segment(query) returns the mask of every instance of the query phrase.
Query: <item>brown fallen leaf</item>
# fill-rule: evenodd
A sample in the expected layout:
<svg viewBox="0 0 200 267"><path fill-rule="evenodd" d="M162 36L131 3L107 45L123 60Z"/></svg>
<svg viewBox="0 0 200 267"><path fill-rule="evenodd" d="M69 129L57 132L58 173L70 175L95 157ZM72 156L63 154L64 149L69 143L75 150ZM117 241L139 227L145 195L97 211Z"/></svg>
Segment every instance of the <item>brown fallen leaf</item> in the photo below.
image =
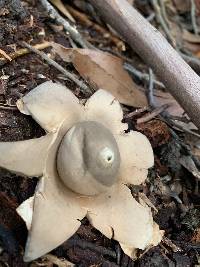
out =
<svg viewBox="0 0 200 267"><path fill-rule="evenodd" d="M184 111L182 108L170 93L161 91L162 90L154 90L154 94L155 104L158 106L162 106L166 104L170 105L169 106L167 109L168 113L173 116L179 116L181 117L183 115Z"/></svg>
<svg viewBox="0 0 200 267"><path fill-rule="evenodd" d="M198 35L196 35L184 29L182 33L183 40L184 40L191 43L198 43L199 45L200 41L200 36Z"/></svg>
<svg viewBox="0 0 200 267"><path fill-rule="evenodd" d="M200 46L200 36L198 35L196 35L184 29L182 31L182 43L184 43L184 47L189 51L192 53L196 54L199 50Z"/></svg>
<svg viewBox="0 0 200 267"><path fill-rule="evenodd" d="M189 11L190 9L190 0L184 0L186 1L180 0L173 0L173 2L175 6L180 13L184 13Z"/></svg>
<svg viewBox="0 0 200 267"><path fill-rule="evenodd" d="M187 130L197 130L197 127L191 122L186 122L176 119L175 118L176 117L184 117L189 120L189 117L186 115L184 110L183 109L174 98L170 93L161 91L162 90L154 90L154 94L155 104L159 107L167 104L169 107L165 110L172 116L174 116L174 123L179 128L177 129L183 128Z"/></svg>
<svg viewBox="0 0 200 267"><path fill-rule="evenodd" d="M147 100L145 94L133 81L128 72L124 70L123 65L123 61L122 59L105 52L98 51L87 49L70 48L66 48L56 43L52 43L52 46L57 54L66 62L72 62L74 66L81 76L85 79L92 85L97 88L101 88L110 92L117 99L123 104L136 107L142 107L148 105Z"/></svg>

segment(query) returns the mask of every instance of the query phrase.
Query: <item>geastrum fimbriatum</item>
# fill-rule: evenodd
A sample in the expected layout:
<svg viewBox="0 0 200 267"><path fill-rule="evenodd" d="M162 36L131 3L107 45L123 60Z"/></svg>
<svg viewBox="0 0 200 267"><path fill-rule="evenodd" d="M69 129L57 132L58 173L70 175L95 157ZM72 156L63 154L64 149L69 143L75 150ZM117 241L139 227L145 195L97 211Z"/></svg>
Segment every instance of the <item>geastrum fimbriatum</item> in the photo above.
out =
<svg viewBox="0 0 200 267"><path fill-rule="evenodd" d="M136 201L132 196L127 184L139 185L146 179L148 170L153 164L153 154L151 146L146 137L138 132L132 131L125 133L127 125L122 123L122 110L118 101L110 94L103 90L99 90L91 96L85 105L81 105L78 100L69 89L61 85L49 81L38 86L16 103L22 113L32 116L48 133L43 137L25 141L0 143L0 166L16 173L27 176L33 177L37 176L41 178L36 188L34 196L22 203L17 210L26 223L29 233L26 245L24 260L31 261L47 253L61 244L75 233L81 224L80 220L86 216L93 226L109 238L113 238L119 242L124 252L133 258L137 248L142 249L158 244L162 237L162 232L153 221L151 212L149 207Z"/></svg>

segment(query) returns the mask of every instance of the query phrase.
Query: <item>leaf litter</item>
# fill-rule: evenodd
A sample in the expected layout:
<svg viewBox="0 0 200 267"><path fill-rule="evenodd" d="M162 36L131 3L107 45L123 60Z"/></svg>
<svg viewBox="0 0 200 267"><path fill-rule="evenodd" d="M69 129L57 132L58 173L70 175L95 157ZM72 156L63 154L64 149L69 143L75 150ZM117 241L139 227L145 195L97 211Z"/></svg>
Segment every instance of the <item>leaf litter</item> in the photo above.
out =
<svg viewBox="0 0 200 267"><path fill-rule="evenodd" d="M195 251L199 250L198 244L199 238L190 239L190 234L188 234L183 227L184 223L185 210L191 210L195 207L198 207L199 200L198 195L195 195L194 184L194 178L192 174L193 169L189 169L193 166L188 167L188 172L184 169L180 172L181 168L178 164L182 165L178 159L181 154L175 152L173 156L174 142L177 144L177 134L180 139L185 135L185 131L177 131L177 129L173 129L166 124L161 125L159 119L157 119L156 124L160 128L154 127L152 127L152 123L145 123L145 133L149 138L149 132L153 137L155 132L160 136L159 128L164 134L162 138L154 141L154 151L161 165L161 168L156 167L151 173L149 177L150 181L143 188L143 192L147 193L148 197L156 207L158 210L158 214L156 217L157 222L159 222L162 227L167 230L168 237L182 247L184 252L175 254L171 253L171 252L164 242L159 248L150 250L147 254L143 255L141 259L136 263L139 266L147 266L151 263L160 263L164 265L174 264L175 263L180 266L189 266L188 259L191 266L198 264L195 258ZM37 72L39 68L46 76L49 79L60 79L57 73L52 71L49 74L41 62L34 61L34 73L26 63L27 59L37 58L33 55L30 56L24 56L24 59L15 61L9 65L10 71L7 67L5 70L5 75L10 75L11 78L8 81L8 85L5 90L4 89L6 97L10 96L7 90L7 88L12 90L11 79L16 82L15 87L22 93L35 87L36 85L41 83L41 80L37 78ZM178 176L183 187L183 188L179 196L183 203L181 204L176 204L176 199L168 198L167 201L163 195L157 196L153 190L149 193L148 188L152 189L156 185L156 181L158 178L157 171L164 166L165 170L161 176L162 183L169 185L175 181ZM89 264L97 264L98 260L95 262L94 256L91 263L91 249L89 254L86 249L82 251L77 246L75 249L67 250L68 249L58 251L58 255L67 256L72 261L80 264L80 259L87 267ZM169 14L188 19L190 10L190 0L185 1L175 0L165 2ZM29 127L30 122L28 121L22 126L17 124L17 128L11 130L13 134L10 135L9 130L9 122L7 122L6 127L2 123L1 130L1 138L3 139L5 135L10 136L10 139L14 140L18 139L18 129L22 132L22 128ZM189 43L197 38L192 32L191 28L185 27L193 36L186 37L182 45L191 52L195 51L198 56L199 46L198 42L192 45L196 46L190 46ZM6 187L5 178L1 178L1 189L9 195L9 191L14 196L22 195L20 191L24 186L18 187L14 187L12 183ZM154 90L155 94L159 96L161 105L165 102L166 98L172 103L171 95L163 91ZM151 15L151 10L148 4L143 5L137 0L133 4L140 6L144 15ZM20 69L22 63L29 70L29 74L24 80L24 76L20 77L19 73L17 73L16 68ZM182 116L183 112L177 105L175 102L175 107L169 113L174 116ZM83 77L97 89L100 88L97 83L85 75L79 74ZM123 109L127 112L131 112L134 111L134 103ZM168 140L165 130L167 126L172 136ZM184 144L180 146L181 153L184 157L185 149ZM1 111L1 121L6 121L5 113ZM195 154L192 149L192 153L196 156L196 152L199 156L199 148L195 145ZM40 41L36 36L31 36L35 43ZM70 89L75 90L75 92L79 97L79 92L72 85ZM90 241L97 240L97 242L102 242L99 237L92 239L91 237ZM131 117L128 122L134 127L134 121ZM198 7L200 2L196 0L197 15L199 11ZM160 151L167 147L164 153L160 158ZM191 224L192 218L188 215L188 225ZM58 42L60 37L57 32L55 41ZM112 244L104 240L103 244L109 246ZM2 50L9 52L6 46L2 46ZM24 36L23 39L29 42L30 38ZM68 42L65 41L63 45L68 46ZM198 162L194 161L195 164L199 169ZM88 235L94 235L94 232L89 232ZM29 133L34 135L35 129ZM178 166L177 171L175 171L175 164ZM192 145L194 143L192 135L191 141ZM109 261L110 266L116 266ZM196 230L197 234L199 231L199 225ZM121 265L125 263L122 258ZM13 121L11 115L9 121ZM13 42L14 38L10 38L11 41ZM68 86L70 85L67 80L66 82ZM176 5L174 9L172 3ZM3 44L7 44L4 39ZM47 29L47 35L50 33ZM18 38L16 33L15 39ZM132 63L137 66L136 62ZM74 3L80 1L75 0ZM188 157L188 153L186 153L186 157ZM18 188L18 192L14 190ZM2 255L6 255L5 251ZM14 266L18 266L17 262ZM81 12L86 12L86 9ZM14 63L17 66L13 67ZM180 223L183 219L183 224ZM191 157L190 153L188 159ZM181 25L183 23L179 21ZM24 91L21 89L25 88ZM22 201L21 199L18 203Z"/></svg>
<svg viewBox="0 0 200 267"><path fill-rule="evenodd" d="M98 89L102 89L106 90L116 97L120 103L130 106L137 107L142 107L148 105L146 95L145 97L145 92L140 89L133 81L129 74L123 69L123 60L120 58L112 55L108 53L86 49L70 48L66 48L56 43L52 43L52 46L57 54L66 62L71 62L82 77L87 80L89 84Z"/></svg>

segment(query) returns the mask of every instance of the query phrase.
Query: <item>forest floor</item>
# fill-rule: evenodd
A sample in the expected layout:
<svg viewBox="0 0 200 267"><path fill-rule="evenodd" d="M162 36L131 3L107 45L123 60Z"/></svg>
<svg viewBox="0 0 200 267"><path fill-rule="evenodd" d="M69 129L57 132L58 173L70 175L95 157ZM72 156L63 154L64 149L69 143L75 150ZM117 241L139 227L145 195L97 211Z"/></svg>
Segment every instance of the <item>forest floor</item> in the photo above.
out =
<svg viewBox="0 0 200 267"><path fill-rule="evenodd" d="M129 123L130 128L140 131L148 137L154 149L155 165L149 172L148 178L144 185L131 187L133 195L145 193L157 211L153 211L154 219L165 232L165 237L159 246L149 249L145 254L141 251L139 259L133 261L124 254L116 241L108 239L90 225L88 221L84 219L80 228L73 237L51 253L56 256L52 263L52 258L43 258L30 263L23 263L23 256L27 233L25 224L15 211L17 206L33 194L37 182L37 178L31 179L20 177L2 169L0 173L0 266L15 266L19 267L32 266L67 266L54 263L56 258L63 258L79 266L127 267L174 266L181 267L200 266L200 194L198 185L200 174L198 170L200 166L200 141L197 130L187 122L178 126L163 119L162 114L154 115L142 123L137 123L138 119L154 112L148 109L129 116L136 108L124 105L124 121ZM39 1L0 0L0 7L0 141L17 141L43 136L45 131L30 117L21 114L16 107L16 100L43 82L48 80L59 81L68 87L81 99L87 98L83 91L78 89L76 84L66 78L53 66L34 53L16 53L24 47L22 41L25 41L33 46L48 41L53 41L67 47L72 47L75 43L46 11ZM120 37L107 25L101 21L98 15L86 1L64 1L74 10L87 17L91 23L90 25L74 15L76 26L81 35L91 44L97 48L116 55L135 68L142 74L147 73L147 79L149 69L137 55L130 48L125 41L121 42ZM197 73L200 73L199 57L200 53L200 36L194 33L194 22L192 25L190 1L177 1L167 1L165 6L171 31L171 38L181 45L182 52L196 62L193 66ZM157 14L151 1L137 1L132 4L155 26L165 34L156 18ZM58 56L54 54L54 60L77 77L81 77L71 64L65 62ZM132 73L134 81L138 86L147 90L148 86L148 81ZM180 108L171 96L168 101L174 103L174 108L171 115L176 116L182 121L185 117L180 114ZM200 16L200 2L196 1L196 13ZM51 46L42 50L47 54L51 54ZM94 25L100 25L105 30L104 34ZM167 95L164 90L155 84L156 89ZM12 58L13 52L16 56L11 60L5 58L6 54ZM191 165L191 159L195 166L195 172ZM62 16L69 20L61 11ZM73 15L69 7L68 11ZM167 103L161 100L162 104Z"/></svg>

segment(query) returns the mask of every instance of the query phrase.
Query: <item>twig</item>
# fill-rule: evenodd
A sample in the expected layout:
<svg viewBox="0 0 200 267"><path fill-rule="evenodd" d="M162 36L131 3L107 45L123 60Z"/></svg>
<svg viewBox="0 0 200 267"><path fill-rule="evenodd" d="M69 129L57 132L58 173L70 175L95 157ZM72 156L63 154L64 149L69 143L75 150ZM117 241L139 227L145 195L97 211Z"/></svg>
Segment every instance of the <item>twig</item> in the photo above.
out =
<svg viewBox="0 0 200 267"><path fill-rule="evenodd" d="M175 41L171 34L169 29L164 19L163 18L160 7L157 0L151 0L152 5L156 14L156 17L157 21L161 26L164 31L169 42L175 47L176 45Z"/></svg>
<svg viewBox="0 0 200 267"><path fill-rule="evenodd" d="M200 73L200 60L197 58L196 58L191 55L187 55L182 52L178 51L178 52L183 59L198 73ZM126 62L125 64L124 62L124 68L131 73L136 77L147 82L149 82L149 76L147 73L143 73L135 68L130 64ZM165 88L164 84L163 83L159 81L154 79L153 81L155 85L163 89ZM127 58L121 58L127 61ZM132 63L130 59L128 62ZM120 55L116 55L119 56L120 58Z"/></svg>
<svg viewBox="0 0 200 267"><path fill-rule="evenodd" d="M74 23L76 22L75 20L66 7L63 3L62 0L56 0L56 1L54 0L50 0L51 3L63 14L72 22Z"/></svg>
<svg viewBox="0 0 200 267"><path fill-rule="evenodd" d="M5 110L18 110L17 106L9 106L0 104L0 109Z"/></svg>
<svg viewBox="0 0 200 267"><path fill-rule="evenodd" d="M181 248L174 244L171 240L166 237L163 237L162 240L162 242L171 248L173 252L180 252L183 250Z"/></svg>
<svg viewBox="0 0 200 267"><path fill-rule="evenodd" d="M146 16L147 21L151 22L151 20L152 22L155 17L155 12L152 12L147 18Z"/></svg>
<svg viewBox="0 0 200 267"><path fill-rule="evenodd" d="M11 53L8 55L11 59L12 60L23 55L30 53L29 49L25 48L21 48L23 49L20 49L15 52ZM44 49L50 46L50 43L49 42L45 42L43 43L34 45L33 48L40 50ZM4 58L0 58L0 66L2 66L6 63L7 63L8 60Z"/></svg>
<svg viewBox="0 0 200 267"><path fill-rule="evenodd" d="M148 100L150 107L155 107L155 105L153 93L154 82L153 79L153 72L151 68L149 68L149 83L148 90L147 94Z"/></svg>
<svg viewBox="0 0 200 267"><path fill-rule="evenodd" d="M81 47L86 48L91 48L91 45L85 40L83 38L76 28L75 26L70 25L70 23L63 18L55 9L47 0L40 0L40 1L42 5L48 13L50 17L56 21L57 23L62 25L67 34L69 34L74 41L78 43Z"/></svg>
<svg viewBox="0 0 200 267"><path fill-rule="evenodd" d="M0 50L0 54L3 55L4 58L10 61L12 60L8 54L4 51L1 49Z"/></svg>
<svg viewBox="0 0 200 267"><path fill-rule="evenodd" d="M79 11L68 5L65 5L71 14L82 23L88 27L93 27L96 31L100 33L104 36L107 36L107 38L109 37L112 42L121 50L124 51L125 49L125 45L123 41L118 38L101 26L96 23L91 21L86 14L83 13Z"/></svg>
<svg viewBox="0 0 200 267"><path fill-rule="evenodd" d="M196 5L194 0L190 0L191 6L191 19L192 25L195 35L198 35L199 32L196 20Z"/></svg>
<svg viewBox="0 0 200 267"><path fill-rule="evenodd" d="M84 82L77 79L73 74L69 72L56 62L50 58L43 52L36 49L27 43L26 42L22 42L24 46L30 50L38 55L46 61L51 65L53 66L62 73L68 78L78 85L81 89L82 89L83 93L91 94L91 90L89 88Z"/></svg>
<svg viewBox="0 0 200 267"><path fill-rule="evenodd" d="M131 65L127 63L124 63L124 69L125 69L135 76L136 77L140 79L141 80L145 81L149 83L149 75L147 73L143 73L135 68ZM161 82L154 79L153 78L153 83L159 87L163 89L165 88L164 84Z"/></svg>
<svg viewBox="0 0 200 267"><path fill-rule="evenodd" d="M98 11L106 22L110 24L127 42L132 48L153 70L156 75L165 85L169 91L186 112L196 126L200 129L200 78L182 58L177 52L166 40L161 33L157 30L133 7L125 0L117 0L113 1L107 0L89 0Z"/></svg>
<svg viewBox="0 0 200 267"><path fill-rule="evenodd" d="M197 137L200 138L200 134L197 133L192 131L189 129L188 129L182 125L179 124L174 121L175 120L170 119L169 124L171 123L172 125L173 126L183 131L184 132L188 133Z"/></svg>
<svg viewBox="0 0 200 267"><path fill-rule="evenodd" d="M170 106L167 104L166 104L162 106L158 108L157 108L150 113L142 117L137 120L137 124L139 124L144 123L149 121L160 114Z"/></svg>
<svg viewBox="0 0 200 267"><path fill-rule="evenodd" d="M146 111L148 111L148 107L143 107L145 108L136 109L136 110L125 115L124 118L125 119L131 118L140 114Z"/></svg>
<svg viewBox="0 0 200 267"><path fill-rule="evenodd" d="M121 60L122 58L124 62L127 62L131 64L133 63L133 60L129 58L124 55L123 55L119 52L115 50L115 52L112 48L108 47L104 47L106 48L102 47L101 50L102 51L107 52L121 58Z"/></svg>
<svg viewBox="0 0 200 267"><path fill-rule="evenodd" d="M166 24L169 29L169 23L166 12L165 4L165 0L159 0L160 7L161 13Z"/></svg>

